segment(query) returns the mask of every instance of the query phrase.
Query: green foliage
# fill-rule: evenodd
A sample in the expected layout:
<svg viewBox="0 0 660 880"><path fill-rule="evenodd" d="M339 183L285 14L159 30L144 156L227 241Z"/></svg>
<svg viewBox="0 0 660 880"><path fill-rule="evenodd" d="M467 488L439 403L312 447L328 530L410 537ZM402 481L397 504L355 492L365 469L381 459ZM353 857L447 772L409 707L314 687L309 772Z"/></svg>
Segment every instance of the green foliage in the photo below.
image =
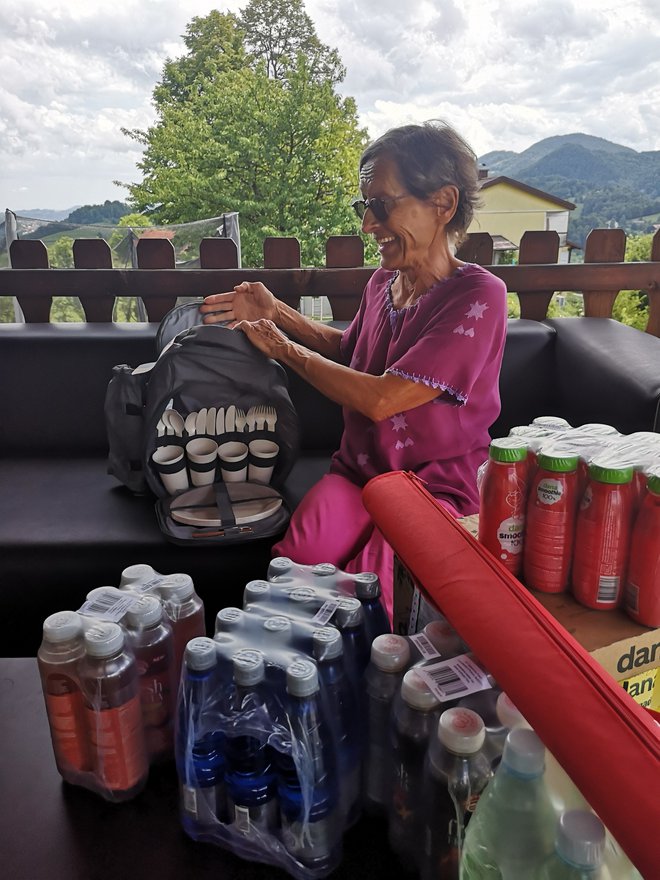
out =
<svg viewBox="0 0 660 880"><path fill-rule="evenodd" d="M329 235L355 233L357 224L348 203L356 189L358 159L366 143L366 132L358 127L355 100L338 96L333 87L344 74L335 52L319 42L299 0L289 4L272 0L254 0L245 9L243 21L214 11L208 17L193 19L186 32L187 55L177 61L167 61L162 83L153 92L159 120L148 131L125 132L145 147L141 162L142 182L127 185L135 209L148 212L153 223L182 223L238 210L244 265L260 266L263 258L263 239L268 236L294 236L300 240L303 265L323 265L325 240Z"/></svg>
<svg viewBox="0 0 660 880"><path fill-rule="evenodd" d="M649 311L648 295L643 291L626 290L620 291L615 301L612 312L613 318L643 331L648 323ZM628 237L626 243L625 262L649 261L651 257L652 235L637 235Z"/></svg>
<svg viewBox="0 0 660 880"><path fill-rule="evenodd" d="M128 205L117 200L112 201L107 200L101 205L85 205L71 212L67 218L67 222L84 225L105 224L113 225L128 211Z"/></svg>

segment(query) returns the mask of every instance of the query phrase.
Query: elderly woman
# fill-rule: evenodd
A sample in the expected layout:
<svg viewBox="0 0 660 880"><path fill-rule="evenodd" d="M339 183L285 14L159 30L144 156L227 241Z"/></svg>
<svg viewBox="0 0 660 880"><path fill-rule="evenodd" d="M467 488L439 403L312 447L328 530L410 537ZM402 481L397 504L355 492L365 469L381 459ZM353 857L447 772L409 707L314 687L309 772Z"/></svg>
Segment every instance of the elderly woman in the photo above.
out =
<svg viewBox="0 0 660 880"><path fill-rule="evenodd" d="M285 364L344 409L344 433L327 475L309 491L293 515L288 532L272 551L306 565L328 560L347 571L374 571L379 574L388 611L392 608L392 553L361 503L361 488L373 476L392 470L414 471L438 501L456 517L478 511L476 469L487 456L488 430L500 411L498 380L506 329L506 292L503 283L480 266L463 263L454 256L454 244L470 224L478 192L476 156L456 131L441 122L394 128L368 146L360 160L359 174L362 198L352 202L365 233L375 237L381 262L366 286L358 314L345 331L306 318L274 297L261 283L242 283L233 291L207 297L201 309L205 322L228 321L265 354Z"/></svg>

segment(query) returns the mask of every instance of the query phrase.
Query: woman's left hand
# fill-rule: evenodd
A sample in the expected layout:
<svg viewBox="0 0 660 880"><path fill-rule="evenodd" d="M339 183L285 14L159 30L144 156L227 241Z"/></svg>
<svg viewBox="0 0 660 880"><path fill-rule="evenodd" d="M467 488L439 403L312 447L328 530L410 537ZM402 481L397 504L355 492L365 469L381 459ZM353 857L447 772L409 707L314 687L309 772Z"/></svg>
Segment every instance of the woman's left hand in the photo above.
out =
<svg viewBox="0 0 660 880"><path fill-rule="evenodd" d="M260 319L256 321L239 321L233 329L242 331L254 346L267 356L277 360L282 359L290 340L283 334L271 320L265 319Z"/></svg>

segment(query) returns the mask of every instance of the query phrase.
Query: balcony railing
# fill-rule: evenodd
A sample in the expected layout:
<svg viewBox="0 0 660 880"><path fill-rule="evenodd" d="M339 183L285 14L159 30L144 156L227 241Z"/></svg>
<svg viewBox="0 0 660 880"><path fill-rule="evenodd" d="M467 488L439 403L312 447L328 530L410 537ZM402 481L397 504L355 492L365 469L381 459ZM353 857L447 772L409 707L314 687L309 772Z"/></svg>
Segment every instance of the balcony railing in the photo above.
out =
<svg viewBox="0 0 660 880"><path fill-rule="evenodd" d="M231 239L209 238L200 242L200 269L175 269L174 250L169 239L142 239L137 244L138 269L112 269L110 248L101 239L75 240L73 247L75 269L49 269L47 250L41 241L19 240L12 242L10 253L12 268L0 272L0 296L16 297L27 323L49 323L53 297L79 297L87 322L111 322L116 297L141 297L149 321L159 321L180 297L199 297L231 289L243 280L263 281L281 300L298 309L302 297L327 297L336 320L350 320L356 313L365 284L375 268L364 264L364 246L359 236L338 236L327 239L325 268L300 268L300 243L292 238L268 238L264 243L264 269L237 268L236 247ZM488 233L472 233L458 251L459 258L484 265L504 281L509 292L517 294L522 319L544 320L554 292L569 291L583 294L585 317L611 317L615 300L620 290L641 290L648 296L649 316L645 332L660 337L660 230L653 238L650 262L624 262L625 234L621 229L594 229L587 238L583 264L558 264L559 236L554 230L525 232L520 244L517 266L493 265L493 241Z"/></svg>

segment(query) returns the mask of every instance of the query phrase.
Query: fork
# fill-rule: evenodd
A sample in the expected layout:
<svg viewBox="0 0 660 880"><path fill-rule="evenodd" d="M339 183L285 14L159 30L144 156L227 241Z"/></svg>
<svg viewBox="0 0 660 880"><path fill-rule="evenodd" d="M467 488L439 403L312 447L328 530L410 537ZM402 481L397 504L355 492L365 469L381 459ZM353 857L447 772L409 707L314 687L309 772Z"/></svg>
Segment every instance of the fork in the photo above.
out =
<svg viewBox="0 0 660 880"><path fill-rule="evenodd" d="M235 413L235 430L242 433L245 429L247 422L247 416L245 412L241 409L236 408Z"/></svg>
<svg viewBox="0 0 660 880"><path fill-rule="evenodd" d="M262 430L266 428L272 433L275 429L275 424L277 420L277 416L275 408L271 406L263 405L256 407L256 427Z"/></svg>

